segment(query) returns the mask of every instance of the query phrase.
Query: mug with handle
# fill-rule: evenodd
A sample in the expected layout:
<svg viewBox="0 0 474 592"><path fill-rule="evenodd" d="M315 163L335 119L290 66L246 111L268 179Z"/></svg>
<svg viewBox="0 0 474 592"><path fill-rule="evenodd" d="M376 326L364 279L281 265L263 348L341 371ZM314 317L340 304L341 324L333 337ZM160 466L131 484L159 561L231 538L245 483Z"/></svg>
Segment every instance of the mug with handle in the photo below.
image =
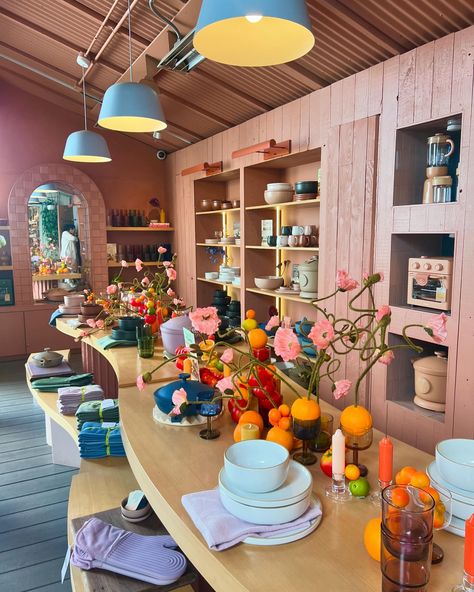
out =
<svg viewBox="0 0 474 592"><path fill-rule="evenodd" d="M296 225L292 227L292 234L296 236L299 236L304 234L304 228L305 227Z"/></svg>
<svg viewBox="0 0 474 592"><path fill-rule="evenodd" d="M298 236L294 235L292 235L288 237L288 243L289 247L296 247L298 244Z"/></svg>
<svg viewBox="0 0 474 592"><path fill-rule="evenodd" d="M289 242L289 236L285 235L279 235L277 238L277 246L280 247L284 247L288 246Z"/></svg>

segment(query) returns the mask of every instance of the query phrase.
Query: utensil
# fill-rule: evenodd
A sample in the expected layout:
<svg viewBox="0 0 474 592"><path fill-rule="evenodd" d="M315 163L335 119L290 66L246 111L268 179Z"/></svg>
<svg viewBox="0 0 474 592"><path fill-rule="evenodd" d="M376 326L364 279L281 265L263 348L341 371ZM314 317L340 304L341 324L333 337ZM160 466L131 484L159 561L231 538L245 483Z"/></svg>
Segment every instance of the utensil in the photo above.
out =
<svg viewBox="0 0 474 592"><path fill-rule="evenodd" d="M222 201L220 200L214 200L211 202L212 210L218 210L222 208Z"/></svg>
<svg viewBox="0 0 474 592"><path fill-rule="evenodd" d="M299 273L299 281L301 290L300 295L303 298L317 298L318 280L318 260L316 256L299 265L298 269Z"/></svg>
<svg viewBox="0 0 474 592"><path fill-rule="evenodd" d="M292 226L282 226L281 229L281 234L285 236L290 236L292 233Z"/></svg>
<svg viewBox="0 0 474 592"><path fill-rule="evenodd" d="M200 211L210 211L213 209L212 205L212 201L209 199L202 199L200 202Z"/></svg>
<svg viewBox="0 0 474 592"><path fill-rule="evenodd" d="M266 239L268 246L275 247L277 244L277 236L273 235L269 236Z"/></svg>
<svg viewBox="0 0 474 592"><path fill-rule="evenodd" d="M310 236L306 235L299 235L298 237L297 246L302 247L309 247L311 243L311 239Z"/></svg>
<svg viewBox="0 0 474 592"><path fill-rule="evenodd" d="M436 411L445 411L448 361L445 352L438 351L434 356L427 356L412 360L414 371L414 382L415 392L414 403L421 407Z"/></svg>
<svg viewBox="0 0 474 592"><path fill-rule="evenodd" d="M221 209L230 209L234 206L232 206L232 202L228 201L223 201L221 205Z"/></svg>
<svg viewBox="0 0 474 592"><path fill-rule="evenodd" d="M240 206L240 200L233 200L231 201L232 205L232 208L239 208Z"/></svg>
<svg viewBox="0 0 474 592"><path fill-rule="evenodd" d="M272 191L279 191L281 190L286 191L292 191L293 188L291 183L279 182L275 182L277 183L271 183L267 184L267 190Z"/></svg>
<svg viewBox="0 0 474 592"><path fill-rule="evenodd" d="M455 147L453 140L447 135L443 133L436 133L435 135L427 138L427 167L447 167L449 162L449 157L453 154Z"/></svg>

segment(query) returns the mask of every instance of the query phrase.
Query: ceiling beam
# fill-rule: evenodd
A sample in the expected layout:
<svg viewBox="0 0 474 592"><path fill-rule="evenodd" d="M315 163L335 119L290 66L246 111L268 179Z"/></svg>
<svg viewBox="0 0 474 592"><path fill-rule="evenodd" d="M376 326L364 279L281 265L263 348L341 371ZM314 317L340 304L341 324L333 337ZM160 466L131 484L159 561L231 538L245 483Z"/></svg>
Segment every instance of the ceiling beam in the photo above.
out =
<svg viewBox="0 0 474 592"><path fill-rule="evenodd" d="M185 107L193 111L202 117L216 123L225 128L233 127L234 123L224 119L194 104L181 97L178 96L160 87L160 94Z"/></svg>
<svg viewBox="0 0 474 592"><path fill-rule="evenodd" d="M200 135L195 132L188 129L182 126L171 121L167 118L166 118L169 126L177 131L197 140L200 141L204 139L204 137Z"/></svg>
<svg viewBox="0 0 474 592"><path fill-rule="evenodd" d="M329 82L300 65L295 62L281 64L276 67L308 88L312 90L317 90L330 84Z"/></svg>
<svg viewBox="0 0 474 592"><path fill-rule="evenodd" d="M0 8L0 15L37 33L56 42L69 49L77 53L86 49L63 38L56 34L30 22L23 18L1 7ZM117 73L122 74L123 70L118 66L102 59L100 64Z"/></svg>

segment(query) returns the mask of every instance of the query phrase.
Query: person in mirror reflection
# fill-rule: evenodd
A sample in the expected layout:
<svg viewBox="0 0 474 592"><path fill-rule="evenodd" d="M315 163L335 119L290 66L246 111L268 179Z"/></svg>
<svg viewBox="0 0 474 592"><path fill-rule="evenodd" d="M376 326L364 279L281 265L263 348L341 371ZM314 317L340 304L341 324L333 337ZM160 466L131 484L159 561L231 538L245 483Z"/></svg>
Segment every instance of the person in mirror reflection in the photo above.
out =
<svg viewBox="0 0 474 592"><path fill-rule="evenodd" d="M77 269L80 264L79 253L80 253L79 246L79 240L76 234L76 227L72 224L66 224L63 228L61 239L61 246L60 257L63 261L67 261L70 266L73 270Z"/></svg>

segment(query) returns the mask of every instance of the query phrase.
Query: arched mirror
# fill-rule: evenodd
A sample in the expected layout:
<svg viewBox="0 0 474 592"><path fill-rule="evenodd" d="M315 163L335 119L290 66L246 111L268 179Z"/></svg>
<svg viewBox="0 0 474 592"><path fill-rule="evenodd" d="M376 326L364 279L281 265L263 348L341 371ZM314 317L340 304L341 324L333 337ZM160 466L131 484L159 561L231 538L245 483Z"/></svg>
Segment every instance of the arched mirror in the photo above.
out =
<svg viewBox="0 0 474 592"><path fill-rule="evenodd" d="M61 293L81 290L88 285L89 268L88 221L88 211L87 202L79 191L65 183L49 182L37 187L31 194L28 201L28 219L29 243L32 277L33 295L34 301L53 300L60 297Z"/></svg>

